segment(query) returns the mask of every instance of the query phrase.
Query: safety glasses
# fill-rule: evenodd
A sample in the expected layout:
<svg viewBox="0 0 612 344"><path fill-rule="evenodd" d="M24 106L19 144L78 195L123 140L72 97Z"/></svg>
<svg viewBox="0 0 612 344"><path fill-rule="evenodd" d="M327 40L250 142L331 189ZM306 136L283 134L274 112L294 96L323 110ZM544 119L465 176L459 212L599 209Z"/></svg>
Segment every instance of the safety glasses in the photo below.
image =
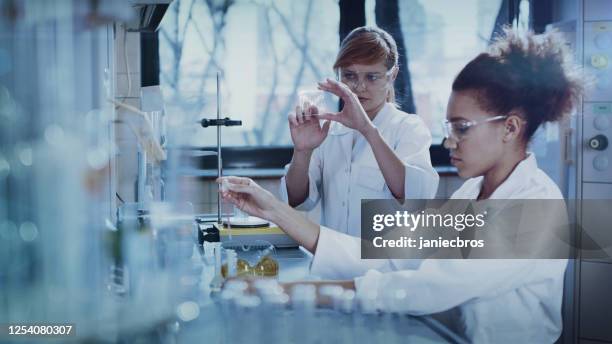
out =
<svg viewBox="0 0 612 344"><path fill-rule="evenodd" d="M492 117L479 121L474 121L460 120L452 121L444 120L443 123L444 134L446 139L452 139L459 143L465 137L469 131L469 129L481 124L487 123L507 118L507 115L500 115Z"/></svg>

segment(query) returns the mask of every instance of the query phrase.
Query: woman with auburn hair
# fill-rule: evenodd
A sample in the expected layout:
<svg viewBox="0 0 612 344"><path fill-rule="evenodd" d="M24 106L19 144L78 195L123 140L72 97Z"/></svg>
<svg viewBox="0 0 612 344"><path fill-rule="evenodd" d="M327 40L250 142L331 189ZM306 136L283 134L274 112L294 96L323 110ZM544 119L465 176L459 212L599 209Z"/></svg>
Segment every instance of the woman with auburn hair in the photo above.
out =
<svg viewBox="0 0 612 344"><path fill-rule="evenodd" d="M379 309L416 315L430 314L453 310L455 324L472 343L554 343L560 335L562 328L561 304L567 259L424 259L416 269L407 266L408 260L360 260L360 241L311 222L247 178L229 177L229 191L222 196L248 213L271 220L314 255L310 273L336 281L314 283L332 283L355 289L357 295L375 299ZM509 29L487 51L479 55L467 64L455 78L448 104L445 124L447 139L445 145L450 149L452 163L457 167L460 177L469 178L451 197L455 199L502 200L541 199L563 199L558 187L538 166L534 155L526 149L535 131L544 123L558 121L574 110L582 90L582 82L573 65L568 61L571 55L560 36L554 33L535 35L531 33L522 35ZM338 93L347 103L345 109L363 111L348 88L340 84L328 82L321 87ZM333 115L323 114L319 118L333 119Z"/></svg>
<svg viewBox="0 0 612 344"><path fill-rule="evenodd" d="M289 125L294 146L293 157L282 180L280 189L281 197L298 210L311 210L320 200L321 204L321 224L340 232L359 237L360 229L360 199L405 198L417 199L434 198L439 178L431 164L429 152L431 134L420 117L402 112L394 104L395 98L393 84L398 72L398 54L395 40L384 30L371 27L361 27L351 31L343 41L333 67L342 85L350 91L352 102L345 102L343 110L322 125L317 117L319 109L314 106L297 107L295 113L289 114ZM333 88L340 83L329 81L319 86L323 90L338 94Z"/></svg>

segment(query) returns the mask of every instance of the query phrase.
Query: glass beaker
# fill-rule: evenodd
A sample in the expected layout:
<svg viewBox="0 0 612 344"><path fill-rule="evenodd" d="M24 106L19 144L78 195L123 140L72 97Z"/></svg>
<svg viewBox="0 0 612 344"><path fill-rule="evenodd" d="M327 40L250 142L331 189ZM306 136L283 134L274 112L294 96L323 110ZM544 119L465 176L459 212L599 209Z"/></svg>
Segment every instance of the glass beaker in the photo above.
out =
<svg viewBox="0 0 612 344"><path fill-rule="evenodd" d="M240 244L230 241L223 242L223 248L235 250L238 256L236 262L236 273L237 277L277 277L279 270L279 264L273 257L275 250L274 246L270 242L263 240L255 240L247 245ZM222 276L226 277L228 274L227 260L222 267Z"/></svg>

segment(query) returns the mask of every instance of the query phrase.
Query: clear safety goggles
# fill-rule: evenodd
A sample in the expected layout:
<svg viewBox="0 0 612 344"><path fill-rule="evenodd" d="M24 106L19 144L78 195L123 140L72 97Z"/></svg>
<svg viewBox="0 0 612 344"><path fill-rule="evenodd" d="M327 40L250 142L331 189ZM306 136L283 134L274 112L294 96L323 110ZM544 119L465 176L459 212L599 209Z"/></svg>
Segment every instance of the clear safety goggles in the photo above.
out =
<svg viewBox="0 0 612 344"><path fill-rule="evenodd" d="M469 131L469 129L481 124L487 123L507 118L507 115L500 115L492 117L479 121L474 121L460 120L452 121L444 120L443 123L444 134L446 139L452 139L457 142L460 142L466 136Z"/></svg>
<svg viewBox="0 0 612 344"><path fill-rule="evenodd" d="M349 87L356 88L361 85L365 85L367 87L379 87L385 84L394 70L394 68L392 68L385 73L377 72L359 72L343 69L339 69L339 77L341 82L349 86Z"/></svg>

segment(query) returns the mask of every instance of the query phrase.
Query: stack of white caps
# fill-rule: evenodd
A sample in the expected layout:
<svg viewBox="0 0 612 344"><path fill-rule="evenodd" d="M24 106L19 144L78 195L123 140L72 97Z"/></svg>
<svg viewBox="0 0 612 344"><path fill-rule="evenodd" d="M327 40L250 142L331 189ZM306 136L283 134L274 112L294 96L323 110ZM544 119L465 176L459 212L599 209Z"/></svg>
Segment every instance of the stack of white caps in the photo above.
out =
<svg viewBox="0 0 612 344"><path fill-rule="evenodd" d="M319 288L319 294L324 303L325 302L329 301L331 306L335 310L340 310L341 300L344 290L341 286L337 285L324 285Z"/></svg>
<svg viewBox="0 0 612 344"><path fill-rule="evenodd" d="M297 284L292 288L291 293L291 301L293 309L314 309L316 306L316 286L309 284Z"/></svg>

